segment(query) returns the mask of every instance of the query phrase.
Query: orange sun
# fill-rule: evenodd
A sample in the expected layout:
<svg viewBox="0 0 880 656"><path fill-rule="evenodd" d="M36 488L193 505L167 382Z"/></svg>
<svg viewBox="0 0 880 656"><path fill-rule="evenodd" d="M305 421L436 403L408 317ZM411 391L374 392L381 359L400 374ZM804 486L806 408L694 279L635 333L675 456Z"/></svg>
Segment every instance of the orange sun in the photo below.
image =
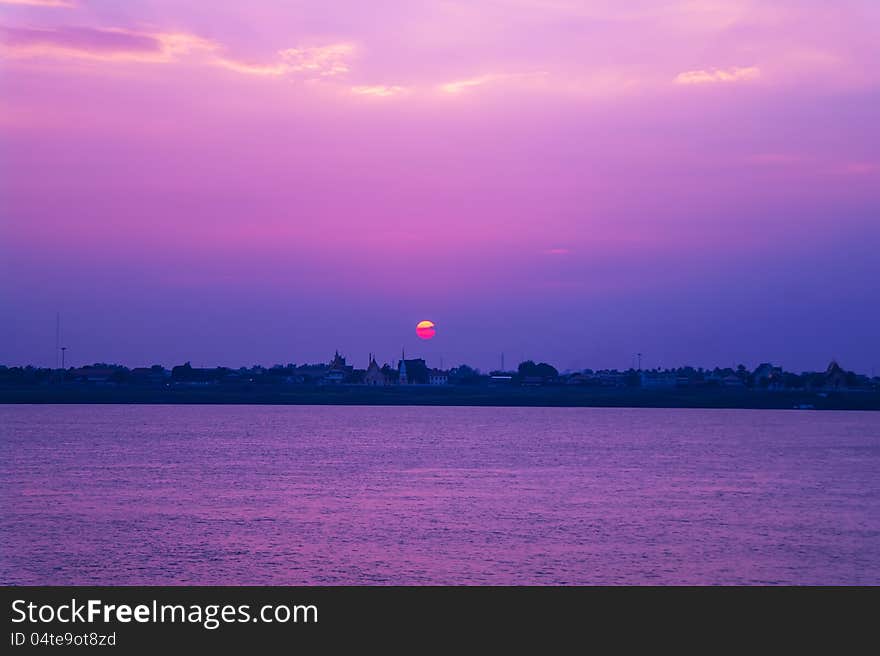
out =
<svg viewBox="0 0 880 656"><path fill-rule="evenodd" d="M435 329L435 325L432 321L424 320L418 323L416 327L416 333L418 337L424 340L428 340L434 337L436 331Z"/></svg>

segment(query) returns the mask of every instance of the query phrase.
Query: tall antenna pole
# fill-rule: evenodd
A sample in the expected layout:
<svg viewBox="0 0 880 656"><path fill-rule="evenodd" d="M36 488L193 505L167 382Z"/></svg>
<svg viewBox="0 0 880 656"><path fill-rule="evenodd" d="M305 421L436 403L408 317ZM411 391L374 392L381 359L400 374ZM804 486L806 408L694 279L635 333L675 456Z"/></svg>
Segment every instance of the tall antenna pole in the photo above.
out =
<svg viewBox="0 0 880 656"><path fill-rule="evenodd" d="M637 352L638 364L638 371L641 371L641 364L642 354L640 351L638 354Z"/></svg>
<svg viewBox="0 0 880 656"><path fill-rule="evenodd" d="M57 370L59 363L60 334L60 312L56 312L56 323L55 346L55 367Z"/></svg>
<svg viewBox="0 0 880 656"><path fill-rule="evenodd" d="M63 370L65 367L65 352L67 349L67 347L61 347L61 364Z"/></svg>

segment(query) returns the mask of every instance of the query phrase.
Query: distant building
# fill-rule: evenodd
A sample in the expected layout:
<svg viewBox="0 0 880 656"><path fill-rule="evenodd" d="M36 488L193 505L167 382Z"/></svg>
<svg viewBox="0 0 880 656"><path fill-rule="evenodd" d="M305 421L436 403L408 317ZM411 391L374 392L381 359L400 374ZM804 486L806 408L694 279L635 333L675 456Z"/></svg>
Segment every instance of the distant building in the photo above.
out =
<svg viewBox="0 0 880 656"><path fill-rule="evenodd" d="M221 368L209 369L211 368L193 368L189 361L182 365L173 366L171 373L171 378L174 384L178 386L201 386L217 384L220 378L224 375L225 371Z"/></svg>
<svg viewBox="0 0 880 656"><path fill-rule="evenodd" d="M437 369L432 369L429 374L429 385L448 385L448 373Z"/></svg>
<svg viewBox="0 0 880 656"><path fill-rule="evenodd" d="M364 377L364 384L370 386L385 386L389 384L389 382L385 374L379 366L372 354L369 355L369 364Z"/></svg>
<svg viewBox="0 0 880 656"><path fill-rule="evenodd" d="M642 371L640 375L640 387L647 389L664 389L675 388L677 385L677 378L676 374L646 371Z"/></svg>
<svg viewBox="0 0 880 656"><path fill-rule="evenodd" d="M164 384L172 374L159 365L151 367L138 367L131 370L129 374L129 379L133 384L150 385L155 385Z"/></svg>
<svg viewBox="0 0 880 656"><path fill-rule="evenodd" d="M117 370L111 367L90 366L75 369L72 373L74 379L81 382L103 385L114 385L114 375Z"/></svg>
<svg viewBox="0 0 880 656"><path fill-rule="evenodd" d="M564 379L565 385L579 386L624 387L627 383L627 377L625 373L606 371L595 372L589 371L572 373Z"/></svg>
<svg viewBox="0 0 880 656"><path fill-rule="evenodd" d="M848 387L848 374L836 361L832 360L829 364L824 374L823 386L828 389L844 389Z"/></svg>
<svg viewBox="0 0 880 656"><path fill-rule="evenodd" d="M753 385L756 387L771 389L780 389L783 385L783 371L781 367L775 366L770 363L761 363L752 374Z"/></svg>
<svg viewBox="0 0 880 656"><path fill-rule="evenodd" d="M408 385L419 384L424 385L429 383L429 371L424 359L401 359L398 364L399 380L399 384L404 385Z"/></svg>
<svg viewBox="0 0 880 656"><path fill-rule="evenodd" d="M353 371L353 366L347 365L346 358L342 356L336 351L334 357L330 362L328 372L324 375L322 383L327 384L341 384L350 376Z"/></svg>
<svg viewBox="0 0 880 656"><path fill-rule="evenodd" d="M598 380L600 385L604 387L624 387L626 384L626 375L618 372L606 372L604 371L599 373L596 377Z"/></svg>

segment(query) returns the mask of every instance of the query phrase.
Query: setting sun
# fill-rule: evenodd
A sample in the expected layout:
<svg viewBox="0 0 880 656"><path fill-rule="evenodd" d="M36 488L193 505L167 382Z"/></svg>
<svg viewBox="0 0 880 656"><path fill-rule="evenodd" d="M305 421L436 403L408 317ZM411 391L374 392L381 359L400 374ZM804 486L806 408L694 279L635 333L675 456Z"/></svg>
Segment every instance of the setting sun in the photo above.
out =
<svg viewBox="0 0 880 656"><path fill-rule="evenodd" d="M427 320L423 320L418 323L416 327L416 333L419 338L426 340L433 338L436 332L434 322Z"/></svg>

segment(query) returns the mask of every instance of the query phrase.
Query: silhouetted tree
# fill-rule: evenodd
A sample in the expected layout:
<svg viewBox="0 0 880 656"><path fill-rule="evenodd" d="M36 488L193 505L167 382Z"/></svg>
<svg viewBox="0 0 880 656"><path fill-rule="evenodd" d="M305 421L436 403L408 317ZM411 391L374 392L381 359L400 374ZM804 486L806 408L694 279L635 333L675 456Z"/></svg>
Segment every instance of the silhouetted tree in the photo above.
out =
<svg viewBox="0 0 880 656"><path fill-rule="evenodd" d="M534 361L528 360L519 364L517 370L520 377L538 377L545 380L558 377L558 370L554 367L544 362L536 364Z"/></svg>

